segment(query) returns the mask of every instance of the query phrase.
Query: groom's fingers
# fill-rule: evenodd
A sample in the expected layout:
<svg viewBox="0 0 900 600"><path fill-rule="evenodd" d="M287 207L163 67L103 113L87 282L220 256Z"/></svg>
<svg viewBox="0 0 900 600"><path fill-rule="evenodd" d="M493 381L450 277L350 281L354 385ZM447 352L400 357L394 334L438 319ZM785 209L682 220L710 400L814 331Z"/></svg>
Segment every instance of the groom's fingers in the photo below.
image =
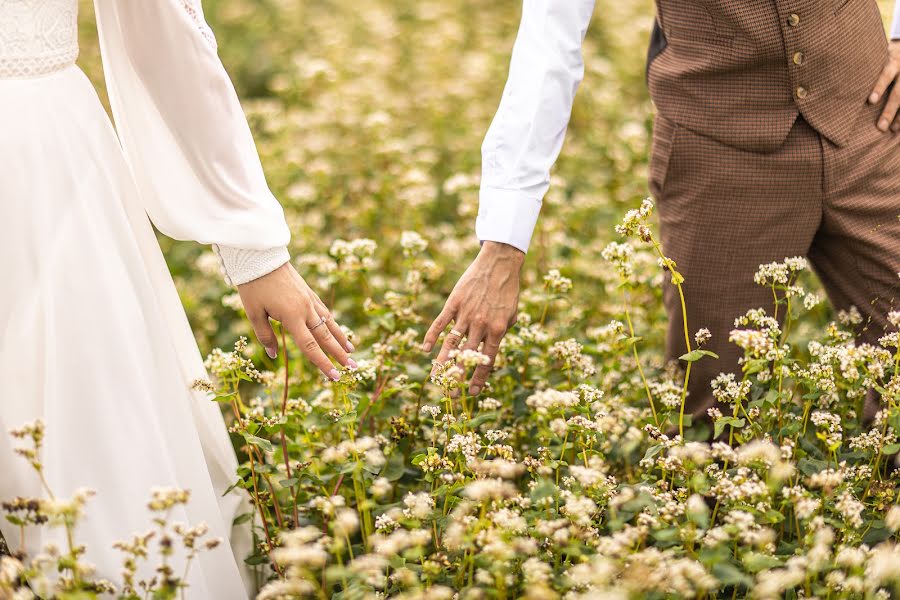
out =
<svg viewBox="0 0 900 600"><path fill-rule="evenodd" d="M460 350L478 350L479 346L484 338L484 332L482 328L473 325L468 328L466 335L466 342L460 348Z"/></svg>
<svg viewBox="0 0 900 600"><path fill-rule="evenodd" d="M462 339L466 334L467 324L457 321L453 329L445 336L444 342L438 355L436 360L438 364L445 364L449 359L449 355L451 351L458 348Z"/></svg>
<svg viewBox="0 0 900 600"><path fill-rule="evenodd" d="M469 394L476 395L480 392L492 370L499 348L500 342L498 338L488 336L483 345L482 351L489 359L488 365L481 365L476 368L470 383Z"/></svg>
<svg viewBox="0 0 900 600"><path fill-rule="evenodd" d="M883 132L887 132L897 113L900 108L900 90L895 86L889 95L888 100L884 108L881 116L877 125L879 130Z"/></svg>
<svg viewBox="0 0 900 600"><path fill-rule="evenodd" d="M895 85L890 94L883 112L883 118L887 118L892 126L892 131L897 132L897 122L896 118L900 109L900 84L895 84Z"/></svg>
<svg viewBox="0 0 900 600"><path fill-rule="evenodd" d="M898 71L897 67L891 59L884 67L875 84L868 100L870 104L876 104L880 99L889 86L896 78Z"/></svg>
<svg viewBox="0 0 900 600"><path fill-rule="evenodd" d="M483 328L473 325L468 328L466 335L466 342L459 348L461 351L470 350L477 351L479 348L484 337L484 332ZM465 371L460 373L460 382L463 383L466 375ZM459 390L454 390L452 395L455 399L459 394ZM466 369L464 366L460 365L462 369Z"/></svg>
<svg viewBox="0 0 900 600"><path fill-rule="evenodd" d="M455 315L455 311L450 308L449 301L430 327L426 334L422 348L423 352L431 352L440 334L452 320Z"/></svg>

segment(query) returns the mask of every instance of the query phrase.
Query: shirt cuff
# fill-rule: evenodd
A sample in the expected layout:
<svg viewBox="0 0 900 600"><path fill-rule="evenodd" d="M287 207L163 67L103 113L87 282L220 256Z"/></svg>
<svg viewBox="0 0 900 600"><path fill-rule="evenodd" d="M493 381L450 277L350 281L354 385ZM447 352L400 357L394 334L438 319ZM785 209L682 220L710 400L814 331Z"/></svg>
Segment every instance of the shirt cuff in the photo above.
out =
<svg viewBox="0 0 900 600"><path fill-rule="evenodd" d="M541 198L536 198L520 191L498 188L482 187L480 191L479 213L476 222L476 234L481 242L491 241L509 244L527 253L542 204Z"/></svg>
<svg viewBox="0 0 900 600"><path fill-rule="evenodd" d="M290 256L286 247L279 247L262 250L254 250L215 245L212 247L221 260L226 282L231 285L236 286L252 281L270 273L290 261Z"/></svg>

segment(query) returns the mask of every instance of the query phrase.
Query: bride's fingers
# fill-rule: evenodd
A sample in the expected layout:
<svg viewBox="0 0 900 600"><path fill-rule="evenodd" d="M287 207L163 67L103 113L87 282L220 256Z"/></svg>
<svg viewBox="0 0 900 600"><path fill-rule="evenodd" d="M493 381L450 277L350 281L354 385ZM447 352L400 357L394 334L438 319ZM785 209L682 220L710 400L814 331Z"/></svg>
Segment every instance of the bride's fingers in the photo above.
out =
<svg viewBox="0 0 900 600"><path fill-rule="evenodd" d="M268 356L273 359L277 358L278 348L278 341L267 315L263 310L246 313L259 342L264 348Z"/></svg>
<svg viewBox="0 0 900 600"><path fill-rule="evenodd" d="M320 348L324 350L338 361L342 365L347 366L356 367L356 363L351 359L346 351L334 336L331 331L327 326L328 322L332 320L329 314L325 313L315 322L307 325Z"/></svg>
<svg viewBox="0 0 900 600"><path fill-rule="evenodd" d="M332 318L326 323L332 334L337 340L340 345L349 353L355 352L355 348L348 338L346 334L338 323Z"/></svg>
<svg viewBox="0 0 900 600"><path fill-rule="evenodd" d="M347 352L351 353L356 350L340 326L332 316L326 323L332 335L336 338L338 342ZM328 309L315 293L313 293L316 300L316 304L319 314L324 315L330 314Z"/></svg>
<svg viewBox="0 0 900 600"><path fill-rule="evenodd" d="M296 316L282 323L287 328L301 352L317 367L328 377L335 381L340 380L340 374L333 364L320 347L316 339L307 327L305 322L302 316Z"/></svg>

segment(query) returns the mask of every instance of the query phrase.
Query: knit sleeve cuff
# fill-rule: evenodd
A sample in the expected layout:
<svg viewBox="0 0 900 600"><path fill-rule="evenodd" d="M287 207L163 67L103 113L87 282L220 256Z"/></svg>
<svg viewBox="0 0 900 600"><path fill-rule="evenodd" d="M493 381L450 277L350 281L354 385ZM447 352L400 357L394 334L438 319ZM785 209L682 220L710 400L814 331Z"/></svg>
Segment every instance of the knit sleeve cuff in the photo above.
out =
<svg viewBox="0 0 900 600"><path fill-rule="evenodd" d="M268 274L285 264L291 259L287 247L279 247L262 250L251 250L218 245L212 247L221 260L226 282L234 286L242 285Z"/></svg>

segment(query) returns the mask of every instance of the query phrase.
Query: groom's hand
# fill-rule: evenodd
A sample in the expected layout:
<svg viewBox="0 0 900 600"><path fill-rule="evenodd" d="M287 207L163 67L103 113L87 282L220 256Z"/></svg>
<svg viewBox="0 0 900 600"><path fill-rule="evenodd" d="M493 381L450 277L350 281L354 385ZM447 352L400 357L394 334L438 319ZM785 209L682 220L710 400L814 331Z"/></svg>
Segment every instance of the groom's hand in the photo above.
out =
<svg viewBox="0 0 900 600"><path fill-rule="evenodd" d="M496 242L485 242L476 258L457 283L441 312L432 324L425 337L422 351L431 352L439 336L450 323L454 321L454 328L446 337L437 359L441 363L447 362L449 353L458 347L462 339L467 338L461 349L478 349L490 358L490 363L475 370L469 389L471 395L479 394L491 370L503 336L516 321L521 270L526 254L512 246Z"/></svg>
<svg viewBox="0 0 900 600"><path fill-rule="evenodd" d="M900 120L895 120L900 106L900 86L896 83L900 73L900 40L892 40L888 47L888 59L869 97L870 104L876 104L882 97L890 85L894 84L881 115L878 120L877 127L881 132L887 132L889 129L894 132L900 131Z"/></svg>

